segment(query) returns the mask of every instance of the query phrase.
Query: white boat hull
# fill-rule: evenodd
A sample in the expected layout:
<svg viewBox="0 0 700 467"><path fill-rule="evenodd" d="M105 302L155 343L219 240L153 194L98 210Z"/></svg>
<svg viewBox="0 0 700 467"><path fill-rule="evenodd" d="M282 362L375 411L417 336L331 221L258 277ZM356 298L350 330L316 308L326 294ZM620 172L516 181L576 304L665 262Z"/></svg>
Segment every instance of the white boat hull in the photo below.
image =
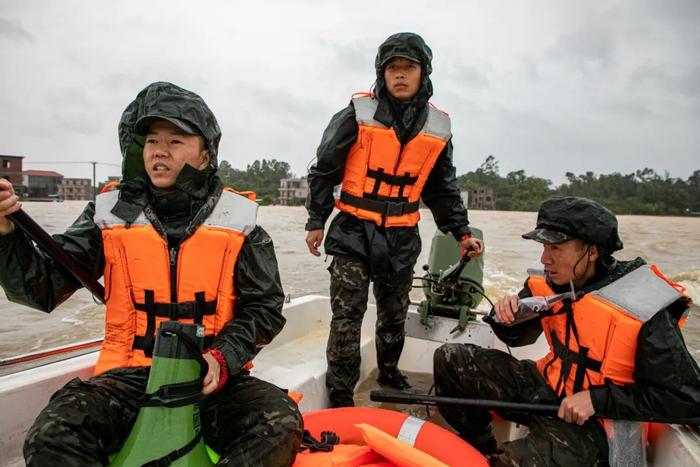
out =
<svg viewBox="0 0 700 467"><path fill-rule="evenodd" d="M331 316L329 297L305 296L291 301L285 306L286 326L273 342L260 352L254 362L253 375L289 390L302 393L304 397L300 404L302 413L328 407L329 402L325 382L326 365L325 352ZM97 357L97 351L0 377L0 413L3 414L0 433L0 466L23 465L22 445L28 429L41 409L47 404L50 396L72 378L79 377L84 379L91 376ZM445 342L472 342L487 347L506 349L485 323L472 322L464 333L457 335L448 333L454 326L453 322L443 321L428 329L418 322L416 312L412 307L409 314L406 343L399 365L405 372L432 373L432 357L434 350ZM676 427L669 433L663 449L658 449L655 465L693 466L700 465L700 436L694 431ZM374 339L375 307L369 304L363 324L361 346L362 361L360 382L365 380L376 367ZM546 342L541 338L536 344L512 350L515 357L537 359L546 352ZM503 439L511 439L522 435L527 431L507 423L498 432Z"/></svg>

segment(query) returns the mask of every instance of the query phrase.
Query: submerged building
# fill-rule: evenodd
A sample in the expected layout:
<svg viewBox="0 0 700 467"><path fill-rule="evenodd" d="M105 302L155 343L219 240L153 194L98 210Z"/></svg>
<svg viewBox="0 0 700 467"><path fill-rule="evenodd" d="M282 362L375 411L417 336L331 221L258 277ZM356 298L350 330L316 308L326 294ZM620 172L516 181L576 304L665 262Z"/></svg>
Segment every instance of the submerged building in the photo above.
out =
<svg viewBox="0 0 700 467"><path fill-rule="evenodd" d="M40 170L27 170L22 172L23 178L23 183L26 187L28 197L38 199L59 199L59 186L63 180L63 175L57 172Z"/></svg>
<svg viewBox="0 0 700 467"><path fill-rule="evenodd" d="M469 208L489 210L495 209L495 194L493 188L487 187L479 187L470 191L468 198L469 203L468 206Z"/></svg>
<svg viewBox="0 0 700 467"><path fill-rule="evenodd" d="M279 194L278 199L278 204L283 205L298 205L303 204L308 196L309 190L308 181L306 177L300 178L284 178L280 180Z"/></svg>
<svg viewBox="0 0 700 467"><path fill-rule="evenodd" d="M93 200L92 180L88 178L64 178L62 182L58 187L59 198L63 200Z"/></svg>
<svg viewBox="0 0 700 467"><path fill-rule="evenodd" d="M26 192L26 188L23 183L22 162L24 156L5 155L0 153L0 178L5 178L12 184L16 194L22 196Z"/></svg>

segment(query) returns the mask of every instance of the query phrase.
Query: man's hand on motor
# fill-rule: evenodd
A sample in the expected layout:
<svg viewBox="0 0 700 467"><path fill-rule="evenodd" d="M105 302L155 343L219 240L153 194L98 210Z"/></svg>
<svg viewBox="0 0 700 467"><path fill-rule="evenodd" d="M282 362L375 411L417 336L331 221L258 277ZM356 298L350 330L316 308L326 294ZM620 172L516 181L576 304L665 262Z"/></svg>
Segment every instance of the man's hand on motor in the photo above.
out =
<svg viewBox="0 0 700 467"><path fill-rule="evenodd" d="M4 235L10 233L14 229L14 225L6 216L18 211L21 207L21 203L19 202L19 198L15 193L11 183L4 179L0 178L0 235Z"/></svg>
<svg viewBox="0 0 700 467"><path fill-rule="evenodd" d="M208 365L209 365L207 374L205 376L203 384L202 394L206 395L210 394L216 390L219 384L219 380L221 371L220 365L217 359L209 352L203 354L203 358L207 361Z"/></svg>
<svg viewBox="0 0 700 467"><path fill-rule="evenodd" d="M476 258L482 254L484 250L484 243L482 240L466 235L458 241L460 247L467 251L468 256L472 259Z"/></svg>
<svg viewBox="0 0 700 467"><path fill-rule="evenodd" d="M515 314L518 310L519 298L517 295L511 295L502 298L495 303L494 308L499 324L510 325L515 319Z"/></svg>
<svg viewBox="0 0 700 467"><path fill-rule="evenodd" d="M558 417L570 423L575 423L582 426L595 412L590 395L590 391L582 391L567 397L561 402L558 413Z"/></svg>
<svg viewBox="0 0 700 467"><path fill-rule="evenodd" d="M321 252L319 251L324 235L324 229L316 229L308 231L306 238L306 243L311 254L315 256L320 256Z"/></svg>

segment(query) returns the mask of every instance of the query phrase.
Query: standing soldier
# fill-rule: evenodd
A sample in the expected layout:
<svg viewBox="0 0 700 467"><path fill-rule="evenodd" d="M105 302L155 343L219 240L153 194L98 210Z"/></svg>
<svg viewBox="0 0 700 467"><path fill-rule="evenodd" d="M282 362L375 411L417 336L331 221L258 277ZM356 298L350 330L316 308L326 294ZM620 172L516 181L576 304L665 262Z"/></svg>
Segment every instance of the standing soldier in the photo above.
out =
<svg viewBox="0 0 700 467"><path fill-rule="evenodd" d="M332 221L325 243L325 252L334 256L329 270L331 275L330 291L333 314L327 350L328 369L326 382L333 407L352 406L354 388L359 378L360 358L360 330L367 303L369 282L373 282L377 307L376 344L380 383L400 390L411 387L397 367L404 342L404 324L408 307L414 266L421 249L418 227L420 199L431 209L438 228L445 233L452 233L462 248L473 250L469 256L477 257L483 251L483 241L471 238L466 209L462 201L453 166L450 121L448 115L428 103L433 91L430 79L432 52L419 35L412 33L399 33L389 37L379 48L375 61L376 81L374 93L355 94L349 105L334 116L325 131L317 153L317 162L308 173L310 192L306 205L308 215L306 242L311 253L320 257L319 248L324 236L324 225L336 205L341 212ZM335 204L333 194L334 187L342 183L340 198Z"/></svg>

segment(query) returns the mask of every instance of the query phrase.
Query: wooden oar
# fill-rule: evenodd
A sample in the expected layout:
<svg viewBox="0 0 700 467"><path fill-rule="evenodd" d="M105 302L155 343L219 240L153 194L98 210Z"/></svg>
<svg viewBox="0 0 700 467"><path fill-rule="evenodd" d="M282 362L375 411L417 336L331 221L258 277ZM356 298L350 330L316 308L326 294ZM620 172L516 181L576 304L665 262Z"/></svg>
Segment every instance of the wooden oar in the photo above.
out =
<svg viewBox="0 0 700 467"><path fill-rule="evenodd" d="M104 304L104 287L96 280L91 272L84 266L63 250L59 244L38 224L25 212L21 210L7 216L16 226L22 230L48 255L56 261L62 266L77 280L97 298Z"/></svg>
<svg viewBox="0 0 700 467"><path fill-rule="evenodd" d="M469 399L396 392L380 391L376 390L370 392L370 400L378 402L386 402L402 404L409 404L468 408L479 408L491 410L517 411L546 416L556 416L560 407L555 404L544 404L522 403L482 399ZM700 417L692 418L679 418L650 417L635 421L691 425L700 426Z"/></svg>

